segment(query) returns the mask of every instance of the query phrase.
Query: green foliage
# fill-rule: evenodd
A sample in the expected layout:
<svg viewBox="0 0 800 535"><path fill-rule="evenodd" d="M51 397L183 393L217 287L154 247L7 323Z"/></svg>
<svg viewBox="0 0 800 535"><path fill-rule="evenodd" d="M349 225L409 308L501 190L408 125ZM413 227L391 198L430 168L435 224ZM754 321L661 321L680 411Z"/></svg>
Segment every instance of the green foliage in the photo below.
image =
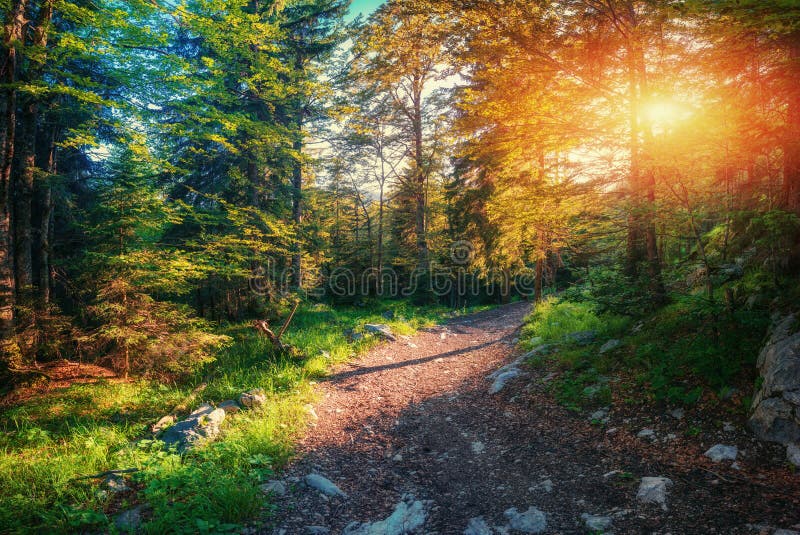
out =
<svg viewBox="0 0 800 535"><path fill-rule="evenodd" d="M627 319L611 315L601 315L596 313L596 307L588 302L573 302L565 301L552 297L548 297L536 305L531 313L526 319L522 332L523 337L523 344L533 337L539 343L563 342L565 337L569 334L582 331L593 331L600 337L611 336L623 330L628 323Z"/></svg>

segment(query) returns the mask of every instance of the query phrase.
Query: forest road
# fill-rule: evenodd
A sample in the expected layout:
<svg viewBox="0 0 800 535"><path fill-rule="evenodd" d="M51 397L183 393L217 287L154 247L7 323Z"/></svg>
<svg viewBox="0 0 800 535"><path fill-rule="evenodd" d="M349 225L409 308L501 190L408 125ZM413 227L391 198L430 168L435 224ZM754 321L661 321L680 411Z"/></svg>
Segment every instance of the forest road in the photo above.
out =
<svg viewBox="0 0 800 535"><path fill-rule="evenodd" d="M669 471L669 467L643 459L633 450L613 446L614 438L584 416L566 410L553 399L549 384L553 374L545 369L525 368L498 393L489 393L493 382L486 377L518 356L514 342L530 304L516 303L467 316L375 348L357 360L339 367L319 386L322 395L314 410L318 418L299 443L296 458L280 476L287 492L275 498L275 511L268 524L257 529L258 533L279 535L326 534L364 535L394 533L463 534L472 520L472 535L526 533L520 527L539 533L753 533L742 503L748 501L747 488L706 488ZM668 489L668 508L639 502L636 497L641 476L667 476L675 481ZM312 488L304 481L308 474L319 474L337 486L346 496L331 496ZM391 522L377 523L393 515L414 529L394 531Z"/></svg>

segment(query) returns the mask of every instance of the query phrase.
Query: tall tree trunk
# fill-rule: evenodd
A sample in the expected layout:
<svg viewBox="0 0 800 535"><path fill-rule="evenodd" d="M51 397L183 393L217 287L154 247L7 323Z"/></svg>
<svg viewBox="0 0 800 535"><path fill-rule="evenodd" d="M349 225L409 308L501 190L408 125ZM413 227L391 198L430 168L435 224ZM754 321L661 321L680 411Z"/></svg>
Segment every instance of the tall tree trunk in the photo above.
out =
<svg viewBox="0 0 800 535"><path fill-rule="evenodd" d="M415 229L418 259L418 269L427 271L429 267L429 254L427 238L427 226L426 215L427 207L426 184L425 162L423 141L422 92L421 84L415 81L415 86L413 104L413 124L415 173L414 180L414 195L416 204L415 223Z"/></svg>
<svg viewBox="0 0 800 535"><path fill-rule="evenodd" d="M40 219L38 257L39 273L39 294L41 302L46 305L50 302L51 279L50 258L50 238L52 230L52 211L53 207L51 186L48 181L40 181L39 188ZM51 135L47 161L47 170L49 177L57 174L56 143L58 129L54 128Z"/></svg>
<svg viewBox="0 0 800 535"><path fill-rule="evenodd" d="M304 121L304 103L298 103L298 108L296 111L296 137L293 143L293 149L296 154L296 158L292 173L292 219L295 225L297 232L300 234L303 220L303 206L302 201L303 191L302 187L303 171L302 152L304 147L302 130ZM291 262L292 266L293 280L296 287L300 288L302 284L302 245L298 234L297 241L293 247L293 252ZM302 57L298 53L298 59L296 65L296 69L302 69L303 62Z"/></svg>
<svg viewBox="0 0 800 535"><path fill-rule="evenodd" d="M796 82L790 85L790 92L788 96L786 131L784 137L784 181L783 186L786 205L788 210L800 215L800 90L796 81L800 75L800 32L795 32L789 39L788 50L789 76Z"/></svg>
<svg viewBox="0 0 800 535"><path fill-rule="evenodd" d="M5 113L3 131L2 161L0 165L0 342L5 346L14 334L15 283L13 268L13 242L11 238L11 173L13 164L15 143L17 96L13 85L16 80L17 59L17 48L23 39L23 33L27 0L15 0L5 22L3 43L6 49L2 75L2 81L8 84L5 94ZM6 359L14 348L5 347Z"/></svg>
<svg viewBox="0 0 800 535"><path fill-rule="evenodd" d="M22 118L22 131L19 164L19 171L15 177L14 200L14 213L15 275L18 292L28 292L33 284L33 227L32 218L35 166L35 145L38 116L38 104L32 100L25 103Z"/></svg>

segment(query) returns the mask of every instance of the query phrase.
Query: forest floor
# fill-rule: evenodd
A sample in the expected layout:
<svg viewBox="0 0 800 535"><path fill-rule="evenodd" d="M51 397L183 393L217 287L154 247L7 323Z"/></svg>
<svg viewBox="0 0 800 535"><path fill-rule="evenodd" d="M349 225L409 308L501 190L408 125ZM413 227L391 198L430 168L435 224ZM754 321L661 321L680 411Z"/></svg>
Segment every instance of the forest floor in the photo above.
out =
<svg viewBox="0 0 800 535"><path fill-rule="evenodd" d="M322 395L315 407L316 421L298 445L296 458L281 475L280 495L273 502L274 514L269 524L253 530L264 534L342 533L353 522L375 522L407 513L409 522L417 524L424 509L424 522L415 533L463 534L471 520L482 516L485 525L473 520L473 534L510 533L508 508L524 513L532 506L545 514L548 533L580 533L610 531L617 533L778 533L777 528L800 530L800 476L790 471L778 449L755 442L745 429L741 418L721 425L716 415L691 411L673 416L668 407L612 407L602 424L586 412L569 410L555 402L550 385L558 372L544 367L523 367L523 373L496 394L488 393L492 382L486 376L516 358L515 341L529 305L518 303L464 317L375 348L357 360L340 366L318 386ZM669 477L665 507L639 502L637 492L642 477ZM739 445L738 463L713 462L702 454L715 443ZM337 485L347 496L329 496L304 484L308 474L319 474ZM350 533L384 533L385 523L349 528Z"/></svg>

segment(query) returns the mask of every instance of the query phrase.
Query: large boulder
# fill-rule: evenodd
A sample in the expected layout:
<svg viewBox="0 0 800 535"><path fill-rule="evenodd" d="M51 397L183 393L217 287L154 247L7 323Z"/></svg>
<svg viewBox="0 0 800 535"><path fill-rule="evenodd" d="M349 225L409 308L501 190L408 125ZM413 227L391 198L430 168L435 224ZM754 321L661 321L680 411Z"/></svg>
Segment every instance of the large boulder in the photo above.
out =
<svg viewBox="0 0 800 535"><path fill-rule="evenodd" d="M800 439L800 326L795 315L788 315L776 323L768 341L759 354L757 363L762 380L754 395L753 411L748 423L750 427L759 439L796 447Z"/></svg>

